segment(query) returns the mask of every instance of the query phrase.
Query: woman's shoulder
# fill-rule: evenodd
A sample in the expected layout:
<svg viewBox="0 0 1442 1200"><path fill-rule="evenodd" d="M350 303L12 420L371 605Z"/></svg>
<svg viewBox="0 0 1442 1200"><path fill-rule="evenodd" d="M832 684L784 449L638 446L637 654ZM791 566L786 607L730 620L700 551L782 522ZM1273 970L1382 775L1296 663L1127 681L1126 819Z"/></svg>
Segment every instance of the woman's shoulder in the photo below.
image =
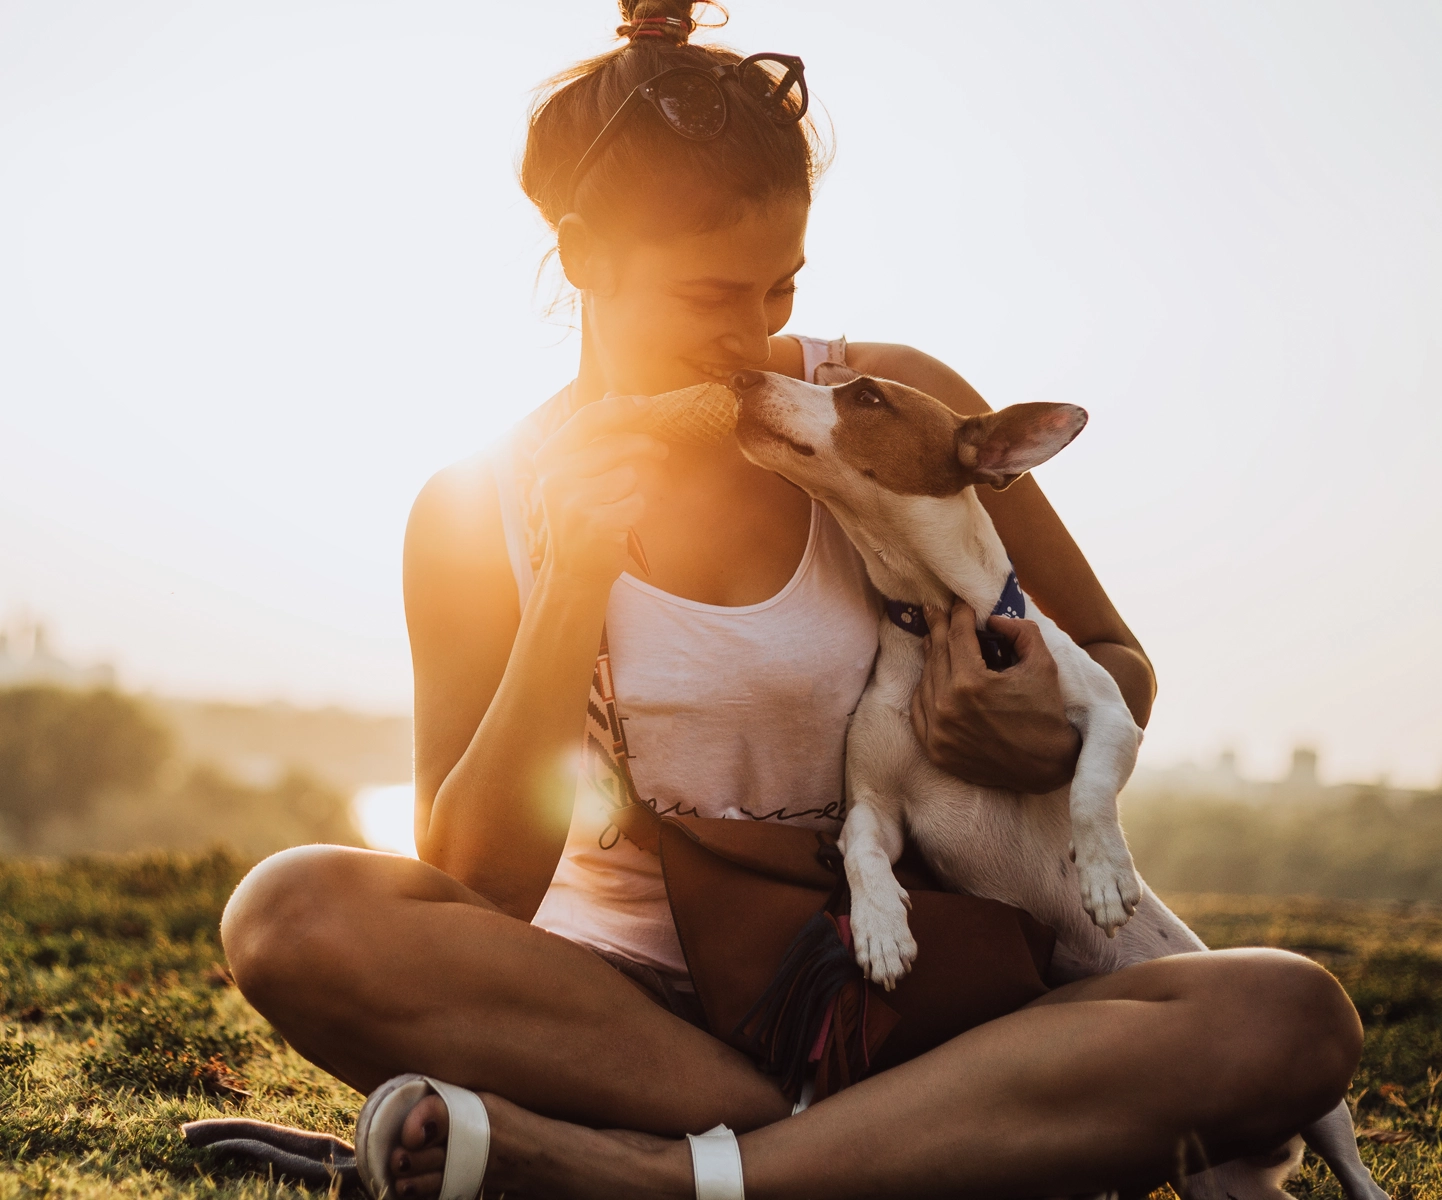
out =
<svg viewBox="0 0 1442 1200"><path fill-rule="evenodd" d="M990 411L990 407L977 391L955 370L937 358L909 345L890 343L848 341L847 346L847 365L861 374L895 381L937 398L961 415L973 415Z"/></svg>
<svg viewBox="0 0 1442 1200"><path fill-rule="evenodd" d="M500 484L515 485L515 476L525 473L534 450L570 416L570 390L568 386L534 409L507 430L495 443L438 471L425 483L413 505L408 543L413 533L441 537L447 545L476 548L478 538L493 548L498 541L504 542Z"/></svg>
<svg viewBox="0 0 1442 1200"><path fill-rule="evenodd" d="M466 563L469 567L506 559L495 464L491 453L481 451L439 470L424 484L412 506L405 539L407 563Z"/></svg>

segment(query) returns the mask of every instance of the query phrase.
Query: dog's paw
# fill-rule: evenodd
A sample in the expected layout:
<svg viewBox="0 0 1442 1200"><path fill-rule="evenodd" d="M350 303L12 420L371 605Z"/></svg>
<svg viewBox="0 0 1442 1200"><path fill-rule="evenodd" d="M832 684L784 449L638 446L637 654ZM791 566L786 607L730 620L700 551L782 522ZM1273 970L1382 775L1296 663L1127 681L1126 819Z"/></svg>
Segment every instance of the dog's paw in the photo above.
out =
<svg viewBox="0 0 1442 1200"><path fill-rule="evenodd" d="M881 985L888 992L910 971L917 953L917 945L910 932L906 914L910 897L892 877L889 885L868 889L865 894L852 893L850 920L855 958L866 978Z"/></svg>
<svg viewBox="0 0 1442 1200"><path fill-rule="evenodd" d="M1132 916L1141 898L1141 882L1125 844L1119 838L1116 846L1088 846L1084 842L1076 847L1077 871L1083 905L1095 925L1112 937Z"/></svg>

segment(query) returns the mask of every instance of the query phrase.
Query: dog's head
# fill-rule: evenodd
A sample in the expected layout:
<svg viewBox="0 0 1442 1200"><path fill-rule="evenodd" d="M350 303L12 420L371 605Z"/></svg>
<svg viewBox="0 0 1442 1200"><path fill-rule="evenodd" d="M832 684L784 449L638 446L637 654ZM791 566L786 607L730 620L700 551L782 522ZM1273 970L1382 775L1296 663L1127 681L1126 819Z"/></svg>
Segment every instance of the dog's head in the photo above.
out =
<svg viewBox="0 0 1442 1200"><path fill-rule="evenodd" d="M1071 404L1029 403L974 417L960 417L936 399L898 383L861 376L841 365L825 364L817 369L815 386L777 374L743 371L732 377L732 387L742 398L737 436L746 458L787 478L821 500L840 504L858 517L894 507L887 497L950 497L980 483L1000 490L1065 447L1087 423L1086 411Z"/></svg>

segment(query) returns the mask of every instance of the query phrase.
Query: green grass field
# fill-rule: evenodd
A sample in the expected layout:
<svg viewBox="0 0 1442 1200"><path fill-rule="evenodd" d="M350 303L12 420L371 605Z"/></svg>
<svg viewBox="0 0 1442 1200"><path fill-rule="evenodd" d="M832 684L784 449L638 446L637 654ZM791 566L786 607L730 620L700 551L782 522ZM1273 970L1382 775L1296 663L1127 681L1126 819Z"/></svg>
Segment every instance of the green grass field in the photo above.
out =
<svg viewBox="0 0 1442 1200"><path fill-rule="evenodd" d="M152 856L51 866L0 861L0 1200L23 1196L299 1196L302 1191L211 1160L183 1145L176 1128L184 1120L235 1113L350 1136L361 1097L300 1059L238 995L224 972L216 926L222 906L243 868L235 859L219 854L198 858ZM1367 1026L1365 1057L1352 1094L1364 1157L1394 1198L1442 1200L1438 1082L1442 1079L1442 916L1389 906L1298 900L1171 895L1176 908L1213 947L1259 944L1285 947L1310 955L1333 970L1348 989ZM1292 1190L1300 1197L1341 1195L1329 1176L1311 1160Z"/></svg>

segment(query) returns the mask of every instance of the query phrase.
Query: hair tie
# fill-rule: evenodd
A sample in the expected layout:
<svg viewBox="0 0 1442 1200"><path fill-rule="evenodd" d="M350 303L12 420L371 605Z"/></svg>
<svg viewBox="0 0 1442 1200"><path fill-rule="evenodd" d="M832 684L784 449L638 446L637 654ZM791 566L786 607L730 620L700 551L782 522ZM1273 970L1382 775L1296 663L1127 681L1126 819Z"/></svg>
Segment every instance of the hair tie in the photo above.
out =
<svg viewBox="0 0 1442 1200"><path fill-rule="evenodd" d="M641 18L619 26L616 31L618 36L626 37L633 43L643 38L654 38L668 40L678 45L685 44L696 25L695 20L664 16L654 16Z"/></svg>

